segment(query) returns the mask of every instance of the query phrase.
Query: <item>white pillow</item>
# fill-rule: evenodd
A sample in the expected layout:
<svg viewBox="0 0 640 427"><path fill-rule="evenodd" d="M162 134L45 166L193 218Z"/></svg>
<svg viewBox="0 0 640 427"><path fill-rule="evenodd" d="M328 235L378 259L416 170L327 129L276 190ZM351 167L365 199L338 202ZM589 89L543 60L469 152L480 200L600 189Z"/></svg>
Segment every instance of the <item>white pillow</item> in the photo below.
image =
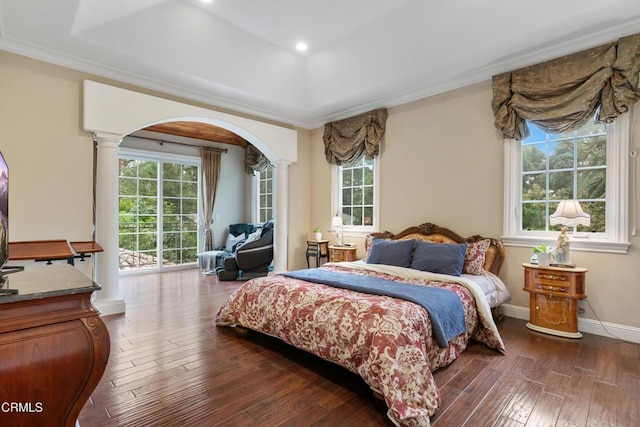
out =
<svg viewBox="0 0 640 427"><path fill-rule="evenodd" d="M257 240L261 237L261 234L262 230L258 230L253 233L249 234L249 235L244 243L246 244Z"/></svg>
<svg viewBox="0 0 640 427"><path fill-rule="evenodd" d="M228 235L225 247L226 252L233 252L233 247L238 243L244 240L245 238L245 233L243 233L237 236L234 236L231 234Z"/></svg>

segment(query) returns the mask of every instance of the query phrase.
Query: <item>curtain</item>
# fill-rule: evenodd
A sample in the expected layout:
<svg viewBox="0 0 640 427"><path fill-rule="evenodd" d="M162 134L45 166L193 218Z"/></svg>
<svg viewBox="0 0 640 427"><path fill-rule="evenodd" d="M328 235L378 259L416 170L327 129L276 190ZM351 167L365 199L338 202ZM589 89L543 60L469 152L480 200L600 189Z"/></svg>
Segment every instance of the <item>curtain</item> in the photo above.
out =
<svg viewBox="0 0 640 427"><path fill-rule="evenodd" d="M351 164L360 161L363 157L370 159L379 154L380 142L384 135L386 127L387 109L378 109L354 117L325 124L324 131L325 156L328 162L336 165Z"/></svg>
<svg viewBox="0 0 640 427"><path fill-rule="evenodd" d="M201 168L201 191L204 213L204 233L205 251L213 250L214 243L213 238L213 233L211 228L213 212L215 203L216 194L219 182L221 165L221 154L227 150L211 148L201 147L201 157L202 161Z"/></svg>
<svg viewBox="0 0 640 427"><path fill-rule="evenodd" d="M640 74L640 34L635 34L601 46L514 71L501 74L493 77L493 95L492 106L495 116L495 127L502 131L504 138L524 139L530 134L524 120L529 120L548 133L560 133L574 130L582 125L598 110L598 121L611 122L624 113L640 98L639 78Z"/></svg>
<svg viewBox="0 0 640 427"><path fill-rule="evenodd" d="M270 163L266 156L252 144L248 144L246 148L244 164L245 168L245 172L250 175L254 175L255 171L263 171Z"/></svg>

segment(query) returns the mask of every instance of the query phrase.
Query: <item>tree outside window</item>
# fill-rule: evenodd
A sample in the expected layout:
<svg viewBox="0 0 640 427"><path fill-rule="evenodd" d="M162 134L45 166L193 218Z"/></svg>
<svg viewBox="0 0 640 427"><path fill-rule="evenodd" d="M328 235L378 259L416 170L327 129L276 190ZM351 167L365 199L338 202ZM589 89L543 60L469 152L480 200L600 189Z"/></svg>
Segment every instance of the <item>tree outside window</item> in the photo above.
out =
<svg viewBox="0 0 640 427"><path fill-rule="evenodd" d="M553 213L561 200L572 199L578 200L586 212L591 215L591 226L578 226L576 231L606 233L606 201L607 135L605 125L591 120L576 131L559 134L547 134L530 123L531 136L522 141L521 178L521 188L522 230L535 231L558 231L561 226L549 226L549 215Z"/></svg>

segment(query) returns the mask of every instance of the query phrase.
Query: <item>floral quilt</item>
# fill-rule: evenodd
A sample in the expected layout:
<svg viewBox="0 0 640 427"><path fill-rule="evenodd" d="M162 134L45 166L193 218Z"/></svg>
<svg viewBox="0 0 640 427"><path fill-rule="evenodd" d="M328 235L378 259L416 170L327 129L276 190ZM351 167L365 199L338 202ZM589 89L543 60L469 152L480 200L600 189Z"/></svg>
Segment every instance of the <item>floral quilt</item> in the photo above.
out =
<svg viewBox="0 0 640 427"><path fill-rule="evenodd" d="M217 313L216 322L219 326L239 325L280 339L288 343L339 365L359 375L371 388L384 396L388 409L387 416L398 426L430 426L430 419L440 404L440 393L430 372L454 361L467 346L468 341L472 338L500 351L504 351L504 346L491 317L486 298L470 284L452 276L436 275L395 267L388 270L379 265L371 268L349 263L325 264L320 268L449 289L459 296L463 304L467 331L452 339L447 348L439 348L434 340L429 317L425 309L414 303L389 297L365 294L276 275L249 280L230 296Z"/></svg>

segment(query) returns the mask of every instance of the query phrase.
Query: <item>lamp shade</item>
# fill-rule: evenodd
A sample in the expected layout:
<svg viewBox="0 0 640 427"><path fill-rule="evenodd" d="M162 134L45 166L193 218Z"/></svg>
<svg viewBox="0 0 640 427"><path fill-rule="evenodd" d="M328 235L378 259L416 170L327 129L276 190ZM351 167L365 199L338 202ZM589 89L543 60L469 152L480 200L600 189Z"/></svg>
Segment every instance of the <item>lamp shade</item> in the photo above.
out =
<svg viewBox="0 0 640 427"><path fill-rule="evenodd" d="M338 227L342 227L343 225L343 221L341 216L337 214L337 215L332 218L332 228L336 229Z"/></svg>
<svg viewBox="0 0 640 427"><path fill-rule="evenodd" d="M584 212L578 201L574 200L562 200L559 204L555 212L550 216L549 221L551 225L578 226L576 225L590 226L590 215Z"/></svg>

